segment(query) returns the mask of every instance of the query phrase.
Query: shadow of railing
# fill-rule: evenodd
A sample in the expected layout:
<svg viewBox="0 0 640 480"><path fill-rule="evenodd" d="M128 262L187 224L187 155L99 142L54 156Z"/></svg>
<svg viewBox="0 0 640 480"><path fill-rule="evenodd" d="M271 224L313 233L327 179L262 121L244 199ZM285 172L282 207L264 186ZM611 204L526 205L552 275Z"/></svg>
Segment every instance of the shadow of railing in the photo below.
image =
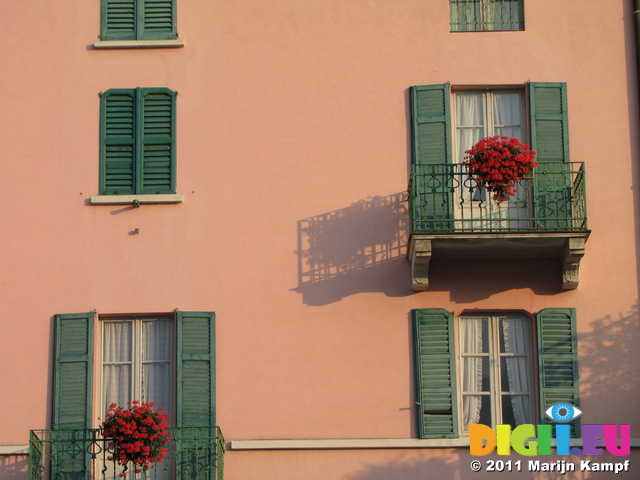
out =
<svg viewBox="0 0 640 480"><path fill-rule="evenodd" d="M356 293L381 291L390 296L411 295L409 268L406 256L408 233L408 218L406 192L383 196L377 196L357 202L348 207L307 218L298 222L298 287L293 290L302 293L304 303L312 305L324 305ZM404 277L407 282L399 282Z"/></svg>
<svg viewBox="0 0 640 480"><path fill-rule="evenodd" d="M28 476L28 455L0 455L0 478L4 480L25 480Z"/></svg>

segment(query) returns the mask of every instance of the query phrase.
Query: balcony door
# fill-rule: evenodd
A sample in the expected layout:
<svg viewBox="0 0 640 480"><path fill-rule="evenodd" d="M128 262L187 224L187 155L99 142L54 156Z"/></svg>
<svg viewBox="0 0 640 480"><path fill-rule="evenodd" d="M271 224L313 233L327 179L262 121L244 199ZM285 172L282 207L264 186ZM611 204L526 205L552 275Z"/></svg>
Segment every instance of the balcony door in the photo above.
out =
<svg viewBox="0 0 640 480"><path fill-rule="evenodd" d="M516 195L504 201L493 200L493 193L477 186L476 182L466 174L466 168L462 165L466 151L481 139L498 135L515 138L527 144L526 130L524 92L517 90L499 90L497 91L471 91L454 93L454 156L456 177L454 181L454 211L456 229L481 231L522 229L528 226L527 218L531 218L531 180L524 179L519 183Z"/></svg>
<svg viewBox="0 0 640 480"><path fill-rule="evenodd" d="M102 321L102 405L101 412L106 412L110 404L114 403L126 409L127 404L135 400L155 403L154 410L161 407L171 416L172 405L173 349L173 322L171 318L111 319ZM153 479L168 479L171 467L165 461L157 464L150 471ZM122 467L105 460L104 479L119 480ZM140 478L135 476L132 464L127 474L127 479Z"/></svg>

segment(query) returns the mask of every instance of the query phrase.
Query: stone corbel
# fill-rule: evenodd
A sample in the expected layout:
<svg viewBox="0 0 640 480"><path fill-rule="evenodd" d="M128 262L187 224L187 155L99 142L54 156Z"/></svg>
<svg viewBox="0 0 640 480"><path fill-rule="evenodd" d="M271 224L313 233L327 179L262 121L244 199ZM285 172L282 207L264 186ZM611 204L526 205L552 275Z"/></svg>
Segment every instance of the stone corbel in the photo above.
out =
<svg viewBox="0 0 640 480"><path fill-rule="evenodd" d="M411 244L411 249L410 256L412 264L412 289L415 291L420 291L427 290L429 285L429 266L432 255L432 241L425 239L414 239Z"/></svg>
<svg viewBox="0 0 640 480"><path fill-rule="evenodd" d="M586 238L569 238L566 247L563 259L562 288L567 290L577 288L579 280L579 270L580 262L585 253Z"/></svg>

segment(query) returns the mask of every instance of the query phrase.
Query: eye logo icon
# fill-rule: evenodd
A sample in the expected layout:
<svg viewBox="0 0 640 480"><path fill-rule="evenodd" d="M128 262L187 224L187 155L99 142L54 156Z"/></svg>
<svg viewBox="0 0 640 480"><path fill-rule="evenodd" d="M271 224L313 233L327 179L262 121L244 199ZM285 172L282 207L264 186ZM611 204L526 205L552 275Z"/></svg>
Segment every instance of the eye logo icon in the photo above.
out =
<svg viewBox="0 0 640 480"><path fill-rule="evenodd" d="M546 416L550 419L556 422L560 423L564 423L572 421L576 419L581 416L583 412L576 406L569 403L560 402L550 406L545 412Z"/></svg>

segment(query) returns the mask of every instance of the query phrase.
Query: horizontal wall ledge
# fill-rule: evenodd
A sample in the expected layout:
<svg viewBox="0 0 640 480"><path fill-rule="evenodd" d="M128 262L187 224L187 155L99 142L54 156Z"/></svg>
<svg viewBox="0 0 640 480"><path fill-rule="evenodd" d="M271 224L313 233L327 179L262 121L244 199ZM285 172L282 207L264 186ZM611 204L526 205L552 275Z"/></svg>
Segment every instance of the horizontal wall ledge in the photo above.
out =
<svg viewBox="0 0 640 480"><path fill-rule="evenodd" d="M153 194L151 195L98 195L92 196L90 200L92 205L130 205L153 204L174 204L182 202L182 194Z"/></svg>
<svg viewBox="0 0 640 480"><path fill-rule="evenodd" d="M229 442L231 450L301 450L336 449L342 450L351 449L398 449L421 448L436 448L469 447L469 438L460 438L458 439L300 439L296 440L292 439L274 440L265 439L261 440L234 440ZM583 443L581 438L577 439L571 439L571 446L581 447ZM636 448L640 447L640 438L631 438L631 447ZM551 443L555 446L555 439Z"/></svg>
<svg viewBox="0 0 640 480"><path fill-rule="evenodd" d="M29 445L0 445L0 455L29 455Z"/></svg>
<svg viewBox="0 0 640 480"><path fill-rule="evenodd" d="M102 41L97 41L93 43L94 49L127 49L150 48L179 48L184 47L184 40L180 39L175 39L171 40L134 40Z"/></svg>

